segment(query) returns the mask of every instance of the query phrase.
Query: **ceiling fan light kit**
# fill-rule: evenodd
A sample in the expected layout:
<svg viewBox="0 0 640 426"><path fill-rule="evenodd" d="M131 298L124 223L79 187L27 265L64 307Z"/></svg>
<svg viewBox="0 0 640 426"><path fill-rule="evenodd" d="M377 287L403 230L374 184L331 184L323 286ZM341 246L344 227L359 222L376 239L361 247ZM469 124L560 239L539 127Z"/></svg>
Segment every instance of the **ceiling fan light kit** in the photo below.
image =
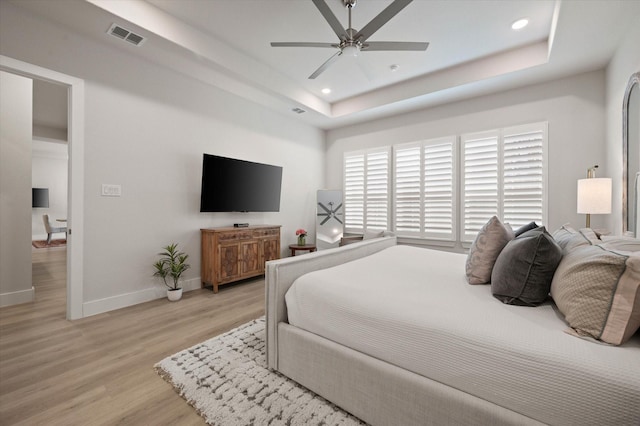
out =
<svg viewBox="0 0 640 426"><path fill-rule="evenodd" d="M342 0L348 11L348 26L345 30L324 0L311 0L318 9L339 39L339 43L305 42L272 42L271 47L307 47L334 48L339 50L307 78L315 79L342 55L357 57L361 51L425 51L430 43L424 42L391 42L387 41L373 42L366 42L370 37L385 24L408 5L413 0L396 0L374 18L359 31L352 28L351 23L351 11L356 4L356 0Z"/></svg>

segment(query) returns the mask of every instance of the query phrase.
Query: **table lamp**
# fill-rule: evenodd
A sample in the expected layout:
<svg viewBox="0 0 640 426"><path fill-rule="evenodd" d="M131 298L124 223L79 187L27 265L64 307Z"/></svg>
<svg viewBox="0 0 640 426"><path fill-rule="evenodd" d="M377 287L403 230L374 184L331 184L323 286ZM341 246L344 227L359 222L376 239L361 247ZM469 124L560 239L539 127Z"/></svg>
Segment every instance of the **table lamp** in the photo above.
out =
<svg viewBox="0 0 640 426"><path fill-rule="evenodd" d="M599 167L597 165L587 170L587 178L578 180L577 195L577 213L582 214L586 214L586 227L590 229L590 214L610 214L612 202L612 182L611 178L595 178L595 169Z"/></svg>

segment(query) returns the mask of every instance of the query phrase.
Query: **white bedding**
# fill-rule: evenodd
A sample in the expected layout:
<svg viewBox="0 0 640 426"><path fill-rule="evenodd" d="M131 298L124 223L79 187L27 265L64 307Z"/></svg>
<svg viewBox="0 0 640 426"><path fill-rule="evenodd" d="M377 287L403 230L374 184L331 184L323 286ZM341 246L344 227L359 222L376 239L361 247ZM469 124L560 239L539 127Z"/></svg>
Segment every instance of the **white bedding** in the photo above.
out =
<svg viewBox="0 0 640 426"><path fill-rule="evenodd" d="M466 283L464 272L465 255L405 246L394 246L373 255L331 268L310 273L298 278L285 296L290 324L367 354L548 424L640 425L640 332L624 345L615 347L577 338L564 332L567 326L551 301L536 308L506 305L491 296L490 286L473 286Z"/></svg>

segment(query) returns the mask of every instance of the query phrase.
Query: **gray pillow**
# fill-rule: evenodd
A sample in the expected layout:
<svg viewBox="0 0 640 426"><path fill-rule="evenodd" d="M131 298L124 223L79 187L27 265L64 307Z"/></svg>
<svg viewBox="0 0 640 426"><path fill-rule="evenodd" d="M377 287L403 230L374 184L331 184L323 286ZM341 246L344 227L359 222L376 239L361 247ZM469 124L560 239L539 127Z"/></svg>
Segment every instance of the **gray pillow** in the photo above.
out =
<svg viewBox="0 0 640 426"><path fill-rule="evenodd" d="M471 284L488 284L491 279L491 274L495 261L503 248L513 237L513 232L508 224L505 225L494 215L482 228L476 237L470 249L465 266L467 281Z"/></svg>
<svg viewBox="0 0 640 426"><path fill-rule="evenodd" d="M514 232L514 237L517 237L521 235L530 230L532 230L538 228L538 225L533 221L531 222L522 226L516 230Z"/></svg>
<svg viewBox="0 0 640 426"><path fill-rule="evenodd" d="M566 224L561 227L553 232L552 236L561 247L561 248L565 249L570 240L577 234L577 231L568 224Z"/></svg>
<svg viewBox="0 0 640 426"><path fill-rule="evenodd" d="M536 306L545 301L549 293L555 271L562 258L562 249L543 226L526 232L508 243L499 255L492 272L491 281L492 294L498 299L507 304L527 306Z"/></svg>

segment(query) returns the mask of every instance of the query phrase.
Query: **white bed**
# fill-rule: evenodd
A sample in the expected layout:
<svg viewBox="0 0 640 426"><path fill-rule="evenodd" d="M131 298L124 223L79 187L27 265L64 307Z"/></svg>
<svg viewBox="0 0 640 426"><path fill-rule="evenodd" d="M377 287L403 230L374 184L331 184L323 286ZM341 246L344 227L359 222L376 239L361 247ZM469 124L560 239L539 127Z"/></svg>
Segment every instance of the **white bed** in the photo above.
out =
<svg viewBox="0 0 640 426"><path fill-rule="evenodd" d="M640 338L638 334L620 348L576 338L564 332L567 326L551 301L534 308L503 304L491 296L490 286L470 286L464 278L465 255L395 245L395 239L385 238L310 255L304 260L283 259L267 266L268 366L289 376L366 421L375 424L527 424L640 425Z"/></svg>
<svg viewBox="0 0 640 426"><path fill-rule="evenodd" d="M622 347L607 346L576 338L564 332L567 326L550 301L536 308L503 304L491 296L490 285L472 286L466 283L464 272L465 255L405 246L394 246L367 257L327 269L310 273L298 278L285 296L290 324L366 354L547 423L566 424L586 424L585 418L593 424L631 424L640 417L640 336ZM567 387L584 389L579 392L567 392Z"/></svg>

